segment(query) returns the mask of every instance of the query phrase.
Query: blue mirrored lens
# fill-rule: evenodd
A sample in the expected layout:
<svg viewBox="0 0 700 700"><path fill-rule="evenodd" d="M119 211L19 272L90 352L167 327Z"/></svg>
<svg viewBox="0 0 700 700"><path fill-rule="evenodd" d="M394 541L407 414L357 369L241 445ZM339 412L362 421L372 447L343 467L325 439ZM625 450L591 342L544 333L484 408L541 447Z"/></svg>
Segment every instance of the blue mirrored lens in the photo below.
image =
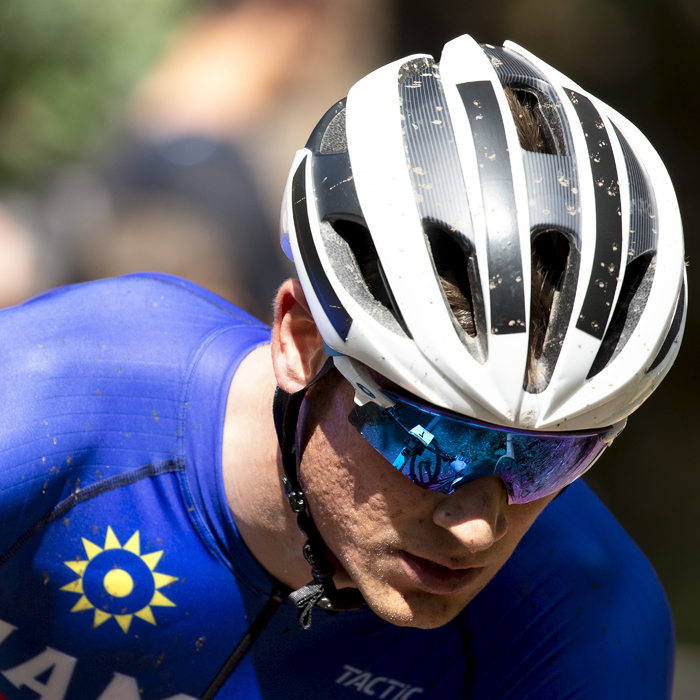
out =
<svg viewBox="0 0 700 700"><path fill-rule="evenodd" d="M526 503L556 492L573 481L587 470L600 455L606 446L601 432L579 433L542 433L507 430L419 404L388 391L384 391L396 404L385 410L373 402L353 407L348 420L358 432L395 468L422 488L448 494L467 483L483 476L494 475L502 479L507 488L509 503Z"/></svg>

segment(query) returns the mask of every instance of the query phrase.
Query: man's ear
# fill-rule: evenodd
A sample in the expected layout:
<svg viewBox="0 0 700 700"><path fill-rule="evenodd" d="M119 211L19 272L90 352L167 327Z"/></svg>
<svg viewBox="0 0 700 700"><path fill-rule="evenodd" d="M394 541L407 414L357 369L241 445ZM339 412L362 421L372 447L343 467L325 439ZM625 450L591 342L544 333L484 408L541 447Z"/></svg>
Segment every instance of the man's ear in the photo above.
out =
<svg viewBox="0 0 700 700"><path fill-rule="evenodd" d="M275 300L275 312L271 353L274 370L278 385L289 393L294 393L307 385L321 369L326 359L321 336L311 314L300 283L290 279L280 287Z"/></svg>

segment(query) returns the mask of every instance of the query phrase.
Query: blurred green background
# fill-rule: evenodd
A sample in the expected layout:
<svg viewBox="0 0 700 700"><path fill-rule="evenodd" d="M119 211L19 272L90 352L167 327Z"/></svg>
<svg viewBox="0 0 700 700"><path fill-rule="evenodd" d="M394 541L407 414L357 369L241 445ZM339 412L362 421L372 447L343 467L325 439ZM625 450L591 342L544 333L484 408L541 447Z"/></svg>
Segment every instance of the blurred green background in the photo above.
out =
<svg viewBox="0 0 700 700"><path fill-rule="evenodd" d="M389 4L394 36L387 37L387 60L422 51L438 56L445 41L466 31L482 42L498 44L509 38L545 59L626 116L644 132L659 151L675 183L685 223L690 279L690 310L683 348L672 372L652 399L632 417L629 426L588 479L651 560L667 591L675 616L678 637L682 642L700 644L700 506L700 463L695 444L700 432L700 422L694 401L699 388L700 306L693 273L699 242L694 208L698 198L700 92L695 79L700 67L700 2L696 0L506 0L494 2L396 0ZM97 154L119 129L122 105L131 88L168 41L181 18L198 5L194 0L3 0L0 4L0 190L40 188L59 164ZM320 114L315 114L303 128L308 134ZM329 94L327 105L339 97Z"/></svg>
<svg viewBox="0 0 700 700"><path fill-rule="evenodd" d="M195 3L190 0L3 0L0 4L0 187L35 185L61 162L98 149L119 126L121 102L167 41L177 22Z"/></svg>

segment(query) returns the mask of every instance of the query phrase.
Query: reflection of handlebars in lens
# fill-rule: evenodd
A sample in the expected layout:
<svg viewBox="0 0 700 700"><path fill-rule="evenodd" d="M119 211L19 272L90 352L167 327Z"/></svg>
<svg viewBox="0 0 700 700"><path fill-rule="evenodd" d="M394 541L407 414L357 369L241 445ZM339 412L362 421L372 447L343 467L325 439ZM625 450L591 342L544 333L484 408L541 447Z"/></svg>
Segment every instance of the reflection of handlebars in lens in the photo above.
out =
<svg viewBox="0 0 700 700"><path fill-rule="evenodd" d="M507 434L506 450L506 454L500 457L496 462L493 473L495 474L499 471L509 471L517 468L517 463L515 457L512 441L512 434Z"/></svg>
<svg viewBox="0 0 700 700"><path fill-rule="evenodd" d="M496 475L500 472L516 470L518 466L515 457L511 434L507 434L506 454L499 457L494 464L493 458L486 458L464 461L461 455L456 455L449 465L456 473L450 485L449 493L453 492L459 487L484 476Z"/></svg>
<svg viewBox="0 0 700 700"><path fill-rule="evenodd" d="M512 471L518 468L517 462L512 458L506 455L504 455L498 459L495 465L493 474L497 474L502 471Z"/></svg>
<svg viewBox="0 0 700 700"><path fill-rule="evenodd" d="M458 456L450 463L450 467L456 472L455 476L450 485L450 493L454 491L461 483L465 478L465 473L468 467L468 463L464 461Z"/></svg>
<svg viewBox="0 0 700 700"><path fill-rule="evenodd" d="M414 438L407 438L403 443L403 447L402 449L392 464L398 469L401 469L407 459L413 454L420 456L424 450L424 443Z"/></svg>
<svg viewBox="0 0 700 700"><path fill-rule="evenodd" d="M388 416L408 435L410 439L420 442L423 448L426 449L447 462L452 462L456 457L447 453L437 445L437 441L430 432L439 421L442 416L435 416L428 425L428 429L418 425L412 429L408 429L397 416L395 410L395 405L382 410ZM395 460L394 465L400 468L396 464L400 456Z"/></svg>

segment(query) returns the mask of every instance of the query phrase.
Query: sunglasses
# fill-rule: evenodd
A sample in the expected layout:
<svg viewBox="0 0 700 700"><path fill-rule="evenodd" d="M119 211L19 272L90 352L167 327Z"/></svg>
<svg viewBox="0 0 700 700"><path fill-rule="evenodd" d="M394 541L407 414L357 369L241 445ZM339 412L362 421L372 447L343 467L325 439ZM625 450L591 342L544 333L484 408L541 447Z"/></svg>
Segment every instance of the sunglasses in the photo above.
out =
<svg viewBox="0 0 700 700"><path fill-rule="evenodd" d="M622 426L578 432L541 432L510 429L485 423L426 404L383 388L382 392L394 404L385 408L371 401L354 407L349 415L349 422L375 450L397 470L421 488L447 494L472 481L485 476L496 476L503 480L510 504L525 504L555 493L571 483L589 469L619 432Z"/></svg>

